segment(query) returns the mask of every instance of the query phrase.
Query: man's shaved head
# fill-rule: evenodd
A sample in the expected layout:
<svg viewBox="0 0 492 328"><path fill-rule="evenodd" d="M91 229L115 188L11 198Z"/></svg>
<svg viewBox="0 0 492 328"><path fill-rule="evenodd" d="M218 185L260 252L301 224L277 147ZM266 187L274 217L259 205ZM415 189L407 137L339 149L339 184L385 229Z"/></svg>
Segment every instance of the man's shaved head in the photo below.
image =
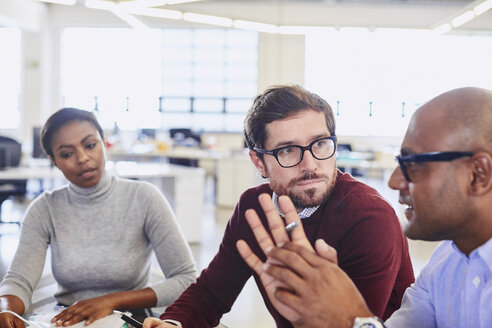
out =
<svg viewBox="0 0 492 328"><path fill-rule="evenodd" d="M492 151L492 91L471 87L453 89L434 98L422 106L415 114L410 125L415 124L415 120L432 120L433 124L439 124L440 128L437 130L453 135L456 143L456 149L479 151Z"/></svg>

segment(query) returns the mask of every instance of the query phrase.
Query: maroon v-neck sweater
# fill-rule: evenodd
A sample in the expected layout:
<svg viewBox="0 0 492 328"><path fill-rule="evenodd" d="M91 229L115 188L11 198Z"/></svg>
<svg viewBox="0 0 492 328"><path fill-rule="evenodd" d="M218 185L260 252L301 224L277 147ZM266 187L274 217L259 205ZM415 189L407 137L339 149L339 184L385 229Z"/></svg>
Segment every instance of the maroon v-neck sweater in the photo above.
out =
<svg viewBox="0 0 492 328"><path fill-rule="evenodd" d="M404 290L415 280L408 250L408 243L402 232L401 225L393 209L387 201L382 198L376 190L339 171L334 189L327 202L323 204L308 218L302 220L304 229L312 245L320 237L337 250L339 265L354 282L364 297L369 307L374 314L386 320L400 305ZM214 327L218 324L222 314L228 312L248 279L253 275L266 305L278 327L293 327L290 323L274 309L266 294L259 278L245 263L236 249L236 241L243 238L261 259L265 258L244 216L245 211L251 208L255 209L266 226L266 221L257 199L261 193L273 193L267 183L245 191L241 196L228 223L218 252L207 268L203 270L196 283L192 284L162 315L161 319L173 319L181 322L184 328L195 328Z"/></svg>

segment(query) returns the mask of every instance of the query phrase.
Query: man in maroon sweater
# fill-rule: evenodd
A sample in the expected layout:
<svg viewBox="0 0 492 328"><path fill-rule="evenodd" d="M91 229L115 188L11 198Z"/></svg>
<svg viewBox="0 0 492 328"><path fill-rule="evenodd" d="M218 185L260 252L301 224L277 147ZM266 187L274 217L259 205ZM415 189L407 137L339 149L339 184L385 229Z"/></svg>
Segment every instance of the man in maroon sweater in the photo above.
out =
<svg viewBox="0 0 492 328"><path fill-rule="evenodd" d="M337 250L339 265L355 283L373 313L383 318L389 317L400 305L403 292L414 280L406 238L403 234L400 223L391 206L372 188L337 170L335 156L336 147L335 124L332 110L324 99L297 86L280 86L271 88L256 98L245 120L245 136L250 152L250 158L262 176L267 177L269 182L246 191L242 194L229 221L218 252L210 264L176 302L167 308L161 319L146 319L144 327L162 328L180 325L186 328L216 327L223 313L228 312L248 279L253 275L266 305L278 327L292 327L291 323L276 310L275 298L269 298L258 276L244 261L236 248L237 240L244 240L261 260L265 262L265 255L256 240L245 218L245 211L253 208L260 216L260 220L266 225L266 218L259 204L258 196L263 193L270 194L278 212L282 215L278 202L278 195L288 195L295 206L309 242L313 245L320 238Z"/></svg>

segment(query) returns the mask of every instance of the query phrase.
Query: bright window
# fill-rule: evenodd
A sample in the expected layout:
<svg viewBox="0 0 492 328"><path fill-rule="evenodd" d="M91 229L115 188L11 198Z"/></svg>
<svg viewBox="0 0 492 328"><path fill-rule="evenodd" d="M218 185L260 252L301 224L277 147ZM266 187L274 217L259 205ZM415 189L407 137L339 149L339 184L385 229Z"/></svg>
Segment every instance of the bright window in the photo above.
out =
<svg viewBox="0 0 492 328"><path fill-rule="evenodd" d="M89 109L97 109L98 117L104 127L111 128L116 124L122 129L187 127L198 130L242 131L242 121L257 91L257 33L227 29L167 29L144 32L128 29L94 28L69 28L64 31L62 39L62 90L64 105Z"/></svg>
<svg viewBox="0 0 492 328"><path fill-rule="evenodd" d="M20 112L19 108L21 72L21 34L19 29L13 28L0 28L0 41L1 49L0 58L0 102L1 110L0 129L18 129L20 125Z"/></svg>
<svg viewBox="0 0 492 328"><path fill-rule="evenodd" d="M402 136L415 109L438 94L457 87L474 86L492 89L492 66L489 61L492 56L492 37L480 36L439 36L423 31L384 30L372 32L357 29L321 34L311 34L306 37L306 87L324 97L338 114L336 118L337 122L337 134L357 136Z"/></svg>

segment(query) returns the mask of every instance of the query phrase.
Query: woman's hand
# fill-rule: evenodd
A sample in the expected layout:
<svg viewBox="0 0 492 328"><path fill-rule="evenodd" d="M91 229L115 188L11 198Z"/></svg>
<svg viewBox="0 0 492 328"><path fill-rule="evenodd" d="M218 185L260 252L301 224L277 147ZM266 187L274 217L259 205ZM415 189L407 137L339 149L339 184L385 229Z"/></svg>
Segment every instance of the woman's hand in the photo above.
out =
<svg viewBox="0 0 492 328"><path fill-rule="evenodd" d="M81 321L85 320L87 325L112 313L115 308L115 306L108 295L106 295L77 302L73 305L64 310L54 317L51 321L58 326L71 326Z"/></svg>
<svg viewBox="0 0 492 328"><path fill-rule="evenodd" d="M12 295L4 295L0 297L0 311L11 311L20 315L24 313L25 309L24 304L20 298L16 296ZM11 313L6 312L4 313L0 313L0 328L25 328L24 322Z"/></svg>
<svg viewBox="0 0 492 328"><path fill-rule="evenodd" d="M0 313L0 327L3 328L25 328L24 322L12 314L10 313Z"/></svg>

